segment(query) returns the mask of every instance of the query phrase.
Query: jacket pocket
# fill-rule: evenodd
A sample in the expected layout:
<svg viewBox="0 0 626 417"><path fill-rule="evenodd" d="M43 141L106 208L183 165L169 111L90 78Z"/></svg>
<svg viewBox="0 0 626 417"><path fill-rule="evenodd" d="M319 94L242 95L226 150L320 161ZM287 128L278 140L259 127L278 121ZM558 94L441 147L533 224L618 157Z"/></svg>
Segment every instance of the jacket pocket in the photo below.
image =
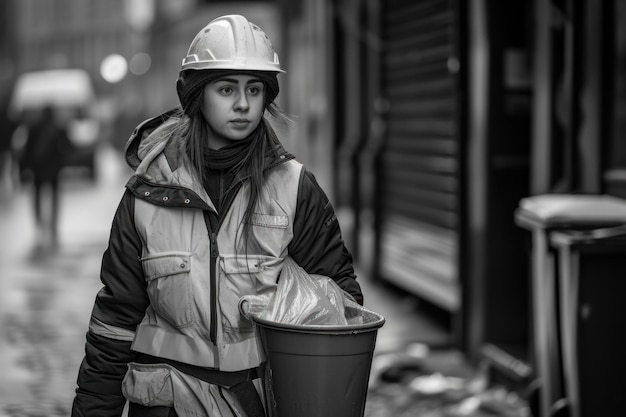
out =
<svg viewBox="0 0 626 417"><path fill-rule="evenodd" d="M178 329L188 326L194 322L194 317L192 307L190 274L191 266L191 253L185 252L168 252L153 254L142 258L144 274L147 284L147 289L153 310Z"/></svg>
<svg viewBox="0 0 626 417"><path fill-rule="evenodd" d="M162 365L142 364L131 362L122 383L122 392L126 399L132 402L147 406L165 406L172 407L174 403L173 386L170 369Z"/></svg>

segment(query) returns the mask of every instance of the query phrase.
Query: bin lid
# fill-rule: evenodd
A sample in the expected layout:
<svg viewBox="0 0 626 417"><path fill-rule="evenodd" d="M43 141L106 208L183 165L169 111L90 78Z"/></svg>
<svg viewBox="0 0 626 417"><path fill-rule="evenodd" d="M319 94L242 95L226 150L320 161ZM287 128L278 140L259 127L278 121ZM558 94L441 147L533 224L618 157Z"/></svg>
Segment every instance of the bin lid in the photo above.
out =
<svg viewBox="0 0 626 417"><path fill-rule="evenodd" d="M521 199L518 208L515 213L517 224L523 227L531 229L536 228L544 228L593 227L613 225L626 223L626 200L609 195L573 194L544 194Z"/></svg>

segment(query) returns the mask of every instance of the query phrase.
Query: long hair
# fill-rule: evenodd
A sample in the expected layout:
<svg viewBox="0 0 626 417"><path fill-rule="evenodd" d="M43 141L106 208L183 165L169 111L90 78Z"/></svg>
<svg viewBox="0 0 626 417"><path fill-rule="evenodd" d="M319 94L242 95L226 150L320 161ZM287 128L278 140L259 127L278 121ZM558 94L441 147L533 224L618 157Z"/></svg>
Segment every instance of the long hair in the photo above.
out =
<svg viewBox="0 0 626 417"><path fill-rule="evenodd" d="M265 158L269 150L277 154L278 139L265 115L251 135L250 144L243 159L231 168L240 177L246 178L249 183L249 198L244 213L241 226L241 234L237 230L237 235L243 238L243 246L247 251L251 230L253 217L265 184ZM208 138L212 133L201 111L204 88L196 88L194 93L185 103L180 115L180 130L182 138L181 144L200 180L204 184L207 179L207 158ZM266 102L265 110L279 121L289 121L275 104Z"/></svg>

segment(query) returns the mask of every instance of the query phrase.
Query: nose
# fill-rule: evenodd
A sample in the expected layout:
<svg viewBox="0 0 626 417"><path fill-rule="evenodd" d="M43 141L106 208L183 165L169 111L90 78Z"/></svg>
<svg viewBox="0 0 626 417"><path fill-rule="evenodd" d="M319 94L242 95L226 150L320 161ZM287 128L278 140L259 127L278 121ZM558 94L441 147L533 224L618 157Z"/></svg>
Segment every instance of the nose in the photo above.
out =
<svg viewBox="0 0 626 417"><path fill-rule="evenodd" d="M235 111L246 111L249 107L248 99L245 93L245 91L240 91L237 97L234 107Z"/></svg>

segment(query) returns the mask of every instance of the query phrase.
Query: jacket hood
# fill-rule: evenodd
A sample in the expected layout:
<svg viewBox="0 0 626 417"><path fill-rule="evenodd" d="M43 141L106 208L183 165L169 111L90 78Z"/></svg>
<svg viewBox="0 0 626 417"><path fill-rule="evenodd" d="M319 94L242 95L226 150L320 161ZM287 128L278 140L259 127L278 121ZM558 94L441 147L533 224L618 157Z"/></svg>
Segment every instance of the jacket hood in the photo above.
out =
<svg viewBox="0 0 626 417"><path fill-rule="evenodd" d="M156 117L146 120L137 126L127 142L125 149L125 158L127 163L134 171L137 176L153 184L157 184L188 187L194 189L201 187L191 168L191 163L185 153L182 138L176 131L180 117L180 109L173 109ZM273 152L267 156L266 166L270 167L287 160L294 159L293 155L287 152L272 132Z"/></svg>
<svg viewBox="0 0 626 417"><path fill-rule="evenodd" d="M173 132L173 128L179 118L175 116L176 110L173 109L156 117L148 119L144 121L136 127L125 145L125 159L128 165L136 172L139 166L150 152L156 147L160 147L164 146Z"/></svg>

